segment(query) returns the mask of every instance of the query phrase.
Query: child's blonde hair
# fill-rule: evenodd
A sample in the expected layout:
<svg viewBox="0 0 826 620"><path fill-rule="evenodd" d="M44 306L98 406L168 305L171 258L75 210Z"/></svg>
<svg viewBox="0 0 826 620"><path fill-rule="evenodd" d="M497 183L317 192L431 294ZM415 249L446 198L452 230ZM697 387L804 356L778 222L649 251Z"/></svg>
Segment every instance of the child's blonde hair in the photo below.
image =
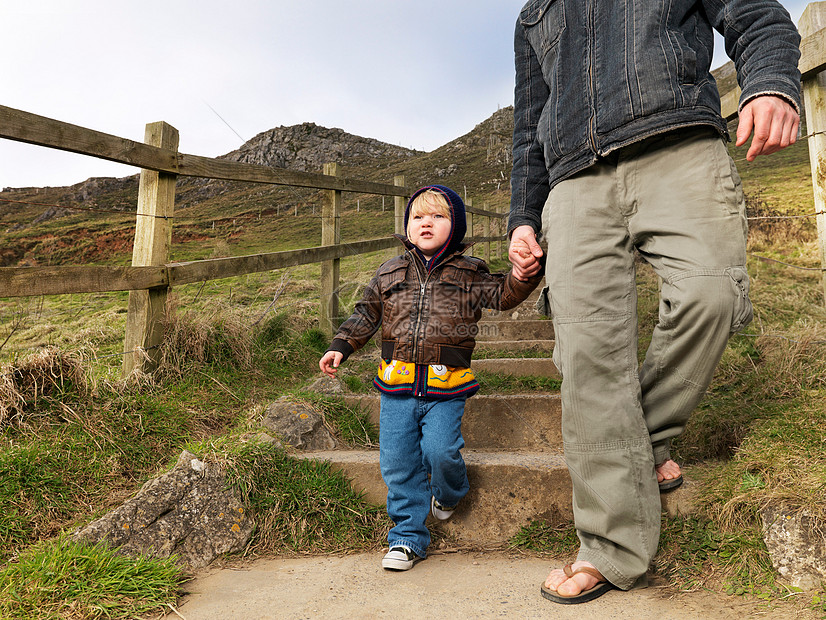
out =
<svg viewBox="0 0 826 620"><path fill-rule="evenodd" d="M409 222L415 217L433 212L434 210L441 215L450 219L452 218L451 211L446 198L439 192L433 189L429 189L416 196L410 205L408 216L408 235L409 233Z"/></svg>

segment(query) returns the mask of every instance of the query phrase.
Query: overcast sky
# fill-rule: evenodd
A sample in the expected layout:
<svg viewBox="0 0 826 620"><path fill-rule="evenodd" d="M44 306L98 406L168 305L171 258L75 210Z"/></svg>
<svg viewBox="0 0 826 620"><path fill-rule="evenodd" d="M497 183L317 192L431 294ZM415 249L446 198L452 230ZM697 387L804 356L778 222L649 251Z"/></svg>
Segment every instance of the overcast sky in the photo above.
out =
<svg viewBox="0 0 826 620"><path fill-rule="evenodd" d="M142 142L145 123L163 120L180 130L180 151L203 156L217 156L233 150L258 133L277 126L311 122L419 150L430 151L467 132L499 108L513 104L513 25L524 0L293 0L1 0L3 31L0 41L0 104ZM0 188L74 184L92 176L125 176L137 172L137 168L0 139ZM783 0L796 24L807 3L801 0ZM715 68L727 60L718 52Z"/></svg>

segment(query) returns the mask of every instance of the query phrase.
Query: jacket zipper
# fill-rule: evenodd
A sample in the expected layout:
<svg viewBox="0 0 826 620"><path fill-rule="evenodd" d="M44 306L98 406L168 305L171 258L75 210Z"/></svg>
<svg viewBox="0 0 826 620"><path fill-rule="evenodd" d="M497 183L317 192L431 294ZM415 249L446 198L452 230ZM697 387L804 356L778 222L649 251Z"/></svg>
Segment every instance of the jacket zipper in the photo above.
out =
<svg viewBox="0 0 826 620"><path fill-rule="evenodd" d="M588 90L590 97L589 122L588 125L588 137L591 147L595 154L599 155L599 150L596 143L595 132L595 122L596 112L595 95L593 82L594 37L594 3L589 1L587 19L589 36L588 43L589 47L588 52L588 68L587 72L588 80Z"/></svg>
<svg viewBox="0 0 826 620"><path fill-rule="evenodd" d="M412 252L412 257L417 276L420 286L420 291L417 302L416 317L416 322L414 328L412 348L416 358L419 354L417 347L418 337L418 333L421 323L421 312L427 283L430 276L430 272L426 272L423 281L419 268L419 258ZM420 365L417 359L413 361L416 369L416 375L415 388L416 396L420 397L424 397L424 391L421 386L419 367Z"/></svg>

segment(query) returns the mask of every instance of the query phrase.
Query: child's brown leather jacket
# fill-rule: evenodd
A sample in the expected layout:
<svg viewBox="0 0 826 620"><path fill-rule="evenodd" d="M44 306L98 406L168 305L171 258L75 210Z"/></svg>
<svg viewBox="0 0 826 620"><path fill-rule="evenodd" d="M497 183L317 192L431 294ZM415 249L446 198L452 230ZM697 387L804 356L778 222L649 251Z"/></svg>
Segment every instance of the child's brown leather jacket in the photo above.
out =
<svg viewBox="0 0 826 620"><path fill-rule="evenodd" d="M397 235L407 248L407 252L382 264L366 288L351 317L341 325L329 349L343 352L345 358L366 344L381 325L381 355L383 359L392 359L419 364L439 364L456 367L469 367L483 307L504 311L516 306L528 297L542 279L542 272L525 282L517 279L511 274L491 274L484 260L462 255L469 245L449 256L429 272L409 241Z"/></svg>

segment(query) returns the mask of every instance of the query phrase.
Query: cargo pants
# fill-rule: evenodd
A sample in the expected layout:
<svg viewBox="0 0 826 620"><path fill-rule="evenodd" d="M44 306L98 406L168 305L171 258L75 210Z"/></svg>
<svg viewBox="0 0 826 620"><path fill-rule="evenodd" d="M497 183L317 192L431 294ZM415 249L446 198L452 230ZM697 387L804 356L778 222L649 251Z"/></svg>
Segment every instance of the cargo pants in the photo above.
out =
<svg viewBox="0 0 826 620"><path fill-rule="evenodd" d="M625 590L642 584L659 542L661 505L655 467L669 458L670 440L682 432L689 416L707 389L731 334L748 324L752 317L745 253L746 229L745 206L739 177L720 135L707 128L689 128L650 138L615 152L553 188L543 211L543 233L548 245L546 275L556 340L553 358L562 375L562 413L565 456L573 484L573 512L581 544L578 559L590 561L616 586ZM661 279L659 318L643 364L639 367L635 250L651 265Z"/></svg>

